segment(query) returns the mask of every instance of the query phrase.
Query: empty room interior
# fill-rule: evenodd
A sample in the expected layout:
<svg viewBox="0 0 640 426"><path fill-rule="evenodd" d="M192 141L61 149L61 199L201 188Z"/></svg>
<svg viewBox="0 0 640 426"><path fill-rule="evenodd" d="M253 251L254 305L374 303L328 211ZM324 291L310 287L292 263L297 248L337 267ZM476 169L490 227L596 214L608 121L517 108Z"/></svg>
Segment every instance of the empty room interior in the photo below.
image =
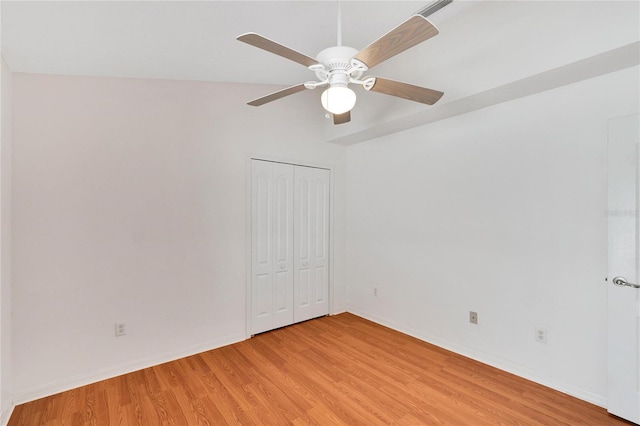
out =
<svg viewBox="0 0 640 426"><path fill-rule="evenodd" d="M640 1L352 1L4 1L0 2L1 69L0 74L0 424L364 424L640 424L640 285L638 247L640 68Z"/></svg>

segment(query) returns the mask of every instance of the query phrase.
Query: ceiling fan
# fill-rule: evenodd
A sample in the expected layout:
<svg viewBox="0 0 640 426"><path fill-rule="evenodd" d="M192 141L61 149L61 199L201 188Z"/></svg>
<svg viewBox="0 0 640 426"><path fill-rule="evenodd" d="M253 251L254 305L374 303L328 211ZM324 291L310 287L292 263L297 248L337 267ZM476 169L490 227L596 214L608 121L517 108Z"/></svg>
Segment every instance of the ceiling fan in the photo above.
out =
<svg viewBox="0 0 640 426"><path fill-rule="evenodd" d="M237 40L270 52L308 67L314 73L318 81L310 81L292 86L248 102L252 106L259 106L302 91L319 87L328 86L321 96L321 104L333 117L334 124L341 124L349 122L351 118L350 113L356 102L356 95L347 85L358 84L366 90L402 98L430 105L435 103L442 97L443 92L380 77L362 76L367 70L404 51L438 34L437 28L426 18L420 14L414 15L360 51L351 47L342 46L341 39L340 7L338 13L338 45L322 50L315 59L255 33L248 33L238 36Z"/></svg>

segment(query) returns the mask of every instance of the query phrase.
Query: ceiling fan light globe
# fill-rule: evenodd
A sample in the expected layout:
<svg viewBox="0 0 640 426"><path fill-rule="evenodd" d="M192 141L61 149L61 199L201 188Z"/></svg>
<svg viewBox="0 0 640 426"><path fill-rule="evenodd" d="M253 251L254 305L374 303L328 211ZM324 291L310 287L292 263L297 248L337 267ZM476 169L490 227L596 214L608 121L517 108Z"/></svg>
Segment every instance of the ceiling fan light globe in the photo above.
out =
<svg viewBox="0 0 640 426"><path fill-rule="evenodd" d="M348 112L355 106L356 100L356 95L354 91L347 87L330 87L324 91L321 96L321 102L323 107L329 112L333 114L342 114Z"/></svg>

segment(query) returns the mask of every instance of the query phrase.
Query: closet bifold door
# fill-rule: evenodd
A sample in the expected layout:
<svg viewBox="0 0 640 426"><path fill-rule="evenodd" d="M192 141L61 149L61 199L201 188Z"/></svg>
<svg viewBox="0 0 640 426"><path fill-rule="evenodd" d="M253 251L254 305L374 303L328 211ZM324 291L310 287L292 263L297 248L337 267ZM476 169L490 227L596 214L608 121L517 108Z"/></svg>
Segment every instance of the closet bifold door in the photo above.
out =
<svg viewBox="0 0 640 426"><path fill-rule="evenodd" d="M329 314L329 205L330 171L325 169L295 166L294 223L294 256L295 260L294 269L294 323Z"/></svg>
<svg viewBox="0 0 640 426"><path fill-rule="evenodd" d="M294 222L293 217L294 165L258 160L252 160L252 231L251 320L251 333L255 334L287 325L292 324L294 320L293 309L294 305L293 294L294 290L293 233Z"/></svg>

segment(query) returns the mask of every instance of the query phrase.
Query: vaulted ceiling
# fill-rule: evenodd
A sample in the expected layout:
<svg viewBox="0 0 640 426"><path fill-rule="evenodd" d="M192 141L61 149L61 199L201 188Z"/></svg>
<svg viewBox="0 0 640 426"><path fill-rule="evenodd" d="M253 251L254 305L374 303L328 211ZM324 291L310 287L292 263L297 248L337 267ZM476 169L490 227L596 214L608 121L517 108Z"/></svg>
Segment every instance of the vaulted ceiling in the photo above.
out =
<svg viewBox="0 0 640 426"><path fill-rule="evenodd" d="M281 84L291 84L311 79L312 74L302 66L235 41L236 36L248 32L256 32L308 55L315 56L320 50L336 44L338 2L334 1L88 1L57 2L3 1L2 50L13 71L20 72L234 82ZM405 20L430 1L341 1L343 44L360 49ZM446 17L469 6L471 2L460 2L446 7L438 15ZM403 60L391 61L387 68L404 67L411 58L407 56ZM423 61L412 61L412 66L423 67Z"/></svg>
<svg viewBox="0 0 640 426"><path fill-rule="evenodd" d="M13 72L19 72L273 84L275 89L315 79L313 74L303 66L234 40L241 33L256 32L310 56L336 43L338 1L104 1L2 1L2 53ZM441 29L439 35L375 67L373 74L443 91L446 95L433 107L358 90L358 101L350 124L327 127L327 140L349 143L378 135L362 133L382 123L390 123L414 114L432 114L448 104L638 41L638 1L474 1L456 0L429 18ZM431 1L370 1L342 0L342 43L360 49L403 21ZM321 95L311 92L276 101L284 105L293 97ZM257 87L256 97L266 94L264 87Z"/></svg>

